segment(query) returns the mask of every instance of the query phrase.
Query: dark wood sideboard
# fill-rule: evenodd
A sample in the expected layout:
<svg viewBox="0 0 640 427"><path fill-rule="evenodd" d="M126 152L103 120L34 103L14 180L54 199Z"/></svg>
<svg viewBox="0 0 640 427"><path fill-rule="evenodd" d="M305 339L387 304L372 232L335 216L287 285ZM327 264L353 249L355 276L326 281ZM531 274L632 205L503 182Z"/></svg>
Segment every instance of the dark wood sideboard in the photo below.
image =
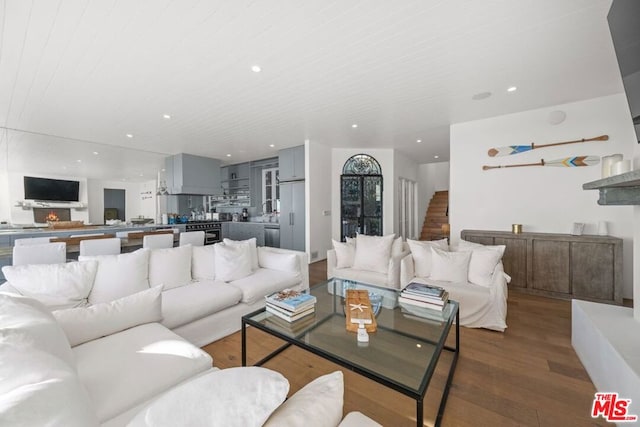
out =
<svg viewBox="0 0 640 427"><path fill-rule="evenodd" d="M566 299L574 298L600 302L622 304L622 261L623 239L607 236L585 235L578 236L565 234L539 233L522 233L516 234L505 231L463 230L460 235L463 240L490 245L505 245L506 249L503 257L504 271L512 277L509 289L533 294Z"/></svg>

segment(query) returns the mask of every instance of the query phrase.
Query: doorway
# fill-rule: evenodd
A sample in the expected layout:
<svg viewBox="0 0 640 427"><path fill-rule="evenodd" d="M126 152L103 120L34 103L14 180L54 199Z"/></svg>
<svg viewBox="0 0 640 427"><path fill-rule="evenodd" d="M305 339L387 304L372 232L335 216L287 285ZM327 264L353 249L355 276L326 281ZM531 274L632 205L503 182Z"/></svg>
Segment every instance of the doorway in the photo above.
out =
<svg viewBox="0 0 640 427"><path fill-rule="evenodd" d="M383 185L383 178L380 165L375 158L366 154L358 154L348 159L344 164L341 179L341 240L345 241L346 237L354 237L358 234L381 236L383 231L382 213L383 203L382 195Z"/></svg>
<svg viewBox="0 0 640 427"><path fill-rule="evenodd" d="M122 189L110 189L104 188L104 217L103 222L114 219L118 219L122 221L126 221L125 201L126 199L126 190Z"/></svg>

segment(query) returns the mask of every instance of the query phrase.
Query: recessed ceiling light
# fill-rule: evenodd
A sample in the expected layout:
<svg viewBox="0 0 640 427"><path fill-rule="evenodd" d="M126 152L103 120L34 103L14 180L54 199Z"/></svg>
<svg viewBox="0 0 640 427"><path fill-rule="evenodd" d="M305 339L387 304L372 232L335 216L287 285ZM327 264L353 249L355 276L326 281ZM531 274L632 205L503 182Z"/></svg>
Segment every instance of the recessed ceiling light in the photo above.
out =
<svg viewBox="0 0 640 427"><path fill-rule="evenodd" d="M434 158L437 159L439 158L439 155L434 155Z"/></svg>
<svg viewBox="0 0 640 427"><path fill-rule="evenodd" d="M142 177L145 175L142 173L140 173L139 176Z"/></svg>
<svg viewBox="0 0 640 427"><path fill-rule="evenodd" d="M126 133L126 137L129 138L133 138L133 134L128 133L127 135Z"/></svg>
<svg viewBox="0 0 640 427"><path fill-rule="evenodd" d="M126 178L122 178L122 181L126 181Z"/></svg>
<svg viewBox="0 0 640 427"><path fill-rule="evenodd" d="M164 168L162 168L161 171L164 172L167 170Z"/></svg>
<svg viewBox="0 0 640 427"><path fill-rule="evenodd" d="M93 152L94 155L98 155L100 153L96 151Z"/></svg>
<svg viewBox="0 0 640 427"><path fill-rule="evenodd" d="M422 140L421 139L417 139L416 142L418 143L422 143Z"/></svg>
<svg viewBox="0 0 640 427"><path fill-rule="evenodd" d="M167 114L163 114L163 118L168 120L171 119L171 115Z"/></svg>
<svg viewBox="0 0 640 427"><path fill-rule="evenodd" d="M65 170L68 168L65 166L63 166L62 169Z"/></svg>
<svg viewBox="0 0 640 427"><path fill-rule="evenodd" d="M492 95L492 93L490 92L480 92L482 93L478 93L472 96L472 100L482 100L486 99Z"/></svg>
<svg viewBox="0 0 640 427"><path fill-rule="evenodd" d="M274 148L275 146L275 144L269 144L269 147Z"/></svg>
<svg viewBox="0 0 640 427"><path fill-rule="evenodd" d="M251 70L256 73L262 72L261 71L261 67L257 65L255 65L251 67Z"/></svg>
<svg viewBox="0 0 640 427"><path fill-rule="evenodd" d="M507 91L510 92L514 92L518 89L517 88L516 86L512 86L508 88Z"/></svg>
<svg viewBox="0 0 640 427"><path fill-rule="evenodd" d="M226 157L231 157L231 154L226 154Z"/></svg>
<svg viewBox="0 0 640 427"><path fill-rule="evenodd" d="M353 128L357 128L358 126L358 124L355 124L355 123L350 126Z"/></svg>
<svg viewBox="0 0 640 427"><path fill-rule="evenodd" d="M83 160L79 159L75 161L78 163L81 163L82 161Z"/></svg>

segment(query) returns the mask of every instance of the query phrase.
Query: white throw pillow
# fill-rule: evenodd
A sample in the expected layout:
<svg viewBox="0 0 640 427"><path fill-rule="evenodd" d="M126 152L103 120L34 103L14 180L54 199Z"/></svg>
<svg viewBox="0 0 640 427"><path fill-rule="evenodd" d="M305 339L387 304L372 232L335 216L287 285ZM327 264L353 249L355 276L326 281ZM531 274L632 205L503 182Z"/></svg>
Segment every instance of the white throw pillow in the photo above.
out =
<svg viewBox="0 0 640 427"><path fill-rule="evenodd" d="M97 272L95 278L94 283L88 298L89 304L94 304L112 301L141 291L149 288L149 257L150 251L146 249L142 249L129 253L114 255L92 256L80 256L78 259L82 261L94 260L98 262Z"/></svg>
<svg viewBox="0 0 640 427"><path fill-rule="evenodd" d="M207 245L203 246L193 246L192 265L192 278L195 280L215 280L215 249L213 245Z"/></svg>
<svg viewBox="0 0 640 427"><path fill-rule="evenodd" d="M0 418L0 426L39 426L62 427L96 427L100 424L97 418L93 404L86 390L79 380L75 370L54 355L38 349L30 349L23 346L0 341Z"/></svg>
<svg viewBox="0 0 640 427"><path fill-rule="evenodd" d="M468 281L477 285L489 287L493 284L493 273L497 264L499 263L502 258L502 254L499 250L480 248L478 248L471 251L471 257L469 265Z"/></svg>
<svg viewBox="0 0 640 427"><path fill-rule="evenodd" d="M391 254L391 248L395 235L379 236L368 236L359 234L356 239L356 247L353 268L361 270L370 271L386 274L388 271Z"/></svg>
<svg viewBox="0 0 640 427"><path fill-rule="evenodd" d="M163 285L166 290L186 285L192 281L191 270L192 246L190 244L173 248L155 249L151 250L149 262L149 284L153 287Z"/></svg>
<svg viewBox="0 0 640 427"><path fill-rule="evenodd" d="M84 262L71 262L60 264L46 264L11 266L6 266L2 268L5 277L9 283L23 295L37 299L52 310L64 308L83 306L87 304L87 298L92 288L98 265L96 261L86 261Z"/></svg>
<svg viewBox="0 0 640 427"><path fill-rule="evenodd" d="M218 243L214 245L215 247L215 275L216 280L220 280L226 282L237 280L248 276L252 274L252 260L248 245L230 245L223 243Z"/></svg>
<svg viewBox="0 0 640 427"><path fill-rule="evenodd" d="M128 426L133 427L218 426L262 426L269 416L285 399L289 389L289 384L286 378L277 372L262 367L240 367L214 371L188 381L171 389L163 394L135 416Z"/></svg>
<svg viewBox="0 0 640 427"><path fill-rule="evenodd" d="M243 245L247 246L250 253L251 259L251 264L252 270L256 270L259 268L259 264L257 250L257 238L252 238L245 240L237 241L226 238L222 242L228 245Z"/></svg>
<svg viewBox="0 0 640 427"><path fill-rule="evenodd" d="M450 252L432 247L432 269L430 278L434 280L439 280L460 283L466 283L468 279L469 262L471 256L471 252Z"/></svg>
<svg viewBox="0 0 640 427"><path fill-rule="evenodd" d="M342 419L344 389L342 372L337 371L318 378L306 385L288 399L272 414L263 427L336 427Z"/></svg>
<svg viewBox="0 0 640 427"><path fill-rule="evenodd" d="M446 239L431 241L420 241L407 239L414 263L415 277L429 277L432 269L432 259L431 248L434 247L446 251L448 248L448 244Z"/></svg>
<svg viewBox="0 0 640 427"><path fill-rule="evenodd" d="M0 348L6 343L10 342L22 347L22 353L30 353L32 349L38 349L51 354L60 359L75 370L76 366L76 359L69 342L63 330L47 307L35 299L16 295L0 294ZM0 357L0 366L6 361ZM1 383L6 379L0 375Z"/></svg>
<svg viewBox="0 0 640 427"><path fill-rule="evenodd" d="M354 262L355 252L356 244L355 246L355 239L348 239L354 243L346 242L339 242L332 239L333 247L335 251L336 257L336 268L348 268L352 267Z"/></svg>
<svg viewBox="0 0 640 427"><path fill-rule="evenodd" d="M54 311L53 314L63 329L71 345L74 346L143 324L162 321L161 304L162 285L106 303L101 303L91 306Z"/></svg>
<svg viewBox="0 0 640 427"><path fill-rule="evenodd" d="M258 250L259 266L263 268L296 273L300 273L300 265L297 254L291 253L281 253L264 249L266 250Z"/></svg>
<svg viewBox="0 0 640 427"><path fill-rule="evenodd" d="M403 251L403 242L402 237L397 237L399 238L394 239L392 245L391 256L394 257L401 255Z"/></svg>
<svg viewBox="0 0 640 427"><path fill-rule="evenodd" d="M485 245L473 242L462 240L461 239L453 249L455 251L467 251L481 248L486 249L490 249L498 251L503 256L507 245Z"/></svg>

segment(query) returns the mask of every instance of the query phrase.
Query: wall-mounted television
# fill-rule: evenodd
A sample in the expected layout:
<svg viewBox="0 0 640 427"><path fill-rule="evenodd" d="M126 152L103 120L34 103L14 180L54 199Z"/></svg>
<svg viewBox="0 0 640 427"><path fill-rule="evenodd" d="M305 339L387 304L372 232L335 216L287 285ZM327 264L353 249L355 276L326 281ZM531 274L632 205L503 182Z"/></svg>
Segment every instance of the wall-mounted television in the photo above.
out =
<svg viewBox="0 0 640 427"><path fill-rule="evenodd" d="M638 142L640 143L640 25L638 21L640 17L640 0L613 0L609 13L607 18L627 98Z"/></svg>
<svg viewBox="0 0 640 427"><path fill-rule="evenodd" d="M24 176L24 185L25 199L30 200L54 201L79 202L79 181L74 181Z"/></svg>

